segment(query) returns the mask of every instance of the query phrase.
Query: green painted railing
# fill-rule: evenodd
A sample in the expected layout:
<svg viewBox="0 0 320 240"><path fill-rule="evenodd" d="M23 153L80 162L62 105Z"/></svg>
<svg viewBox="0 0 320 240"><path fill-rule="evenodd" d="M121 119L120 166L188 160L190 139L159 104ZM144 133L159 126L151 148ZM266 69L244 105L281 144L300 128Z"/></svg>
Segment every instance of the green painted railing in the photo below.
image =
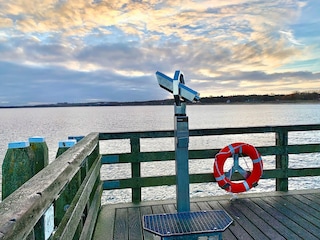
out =
<svg viewBox="0 0 320 240"><path fill-rule="evenodd" d="M74 146L66 151L46 167L26 182L18 189L3 200L0 204L0 239L6 239L19 240L26 239L30 240L37 239L82 239L84 240L91 239L94 229L97 217L101 204L101 199L102 187L100 179L101 158L99 151L99 142L98 133L91 133ZM47 232L48 225L54 225L54 231ZM70 196L68 200L61 196Z"/></svg>
<svg viewBox="0 0 320 240"><path fill-rule="evenodd" d="M317 143L288 145L288 132L311 131L320 130L320 123L313 125L275 126L254 127L246 128L231 128L205 129L189 130L190 137L201 136L245 134L268 133L275 133L275 146L260 146L256 149L264 156L269 156L274 155L276 160L275 168L264 170L262 179L276 179L276 191L288 191L288 178L293 177L320 176L320 167L302 168L289 168L289 154L312 153L320 153L320 138ZM148 132L110 133L99 133L99 140L130 139L131 150L129 153L107 154L102 154L102 164L110 164L129 163L131 166L131 177L119 179L102 179L104 190L121 189L132 188L132 202L141 202L141 188L168 185L175 185L175 175L148 177L141 177L141 163L145 162L174 160L175 156L174 151L144 152L140 152L140 140L146 138L171 138L175 136L173 131L152 131ZM189 159L214 159L215 154L221 149L202 149L200 150L189 150ZM216 182L212 173L201 173L199 174L190 174L190 183Z"/></svg>
<svg viewBox="0 0 320 240"><path fill-rule="evenodd" d="M91 133L58 157L51 163L7 197L0 204L0 240L11 239L91 239L101 204L101 195L103 190L124 189L132 189L132 202L141 202L141 188L170 185L175 185L175 175L169 175L145 177L141 176L141 163L145 162L164 161L174 160L175 156L174 151L163 151L145 152L141 151L141 140L147 138L166 138L171 139L175 136L173 131L149 131L147 132L108 133ZM320 124L315 125L276 126L241 128L199 129L189 131L190 137L198 137L202 136L271 133L275 134L275 144L271 146L257 146L258 151L264 156L275 156L275 168L264 170L262 179L276 179L276 191L287 191L289 178L293 177L320 176L320 166L303 168L289 168L289 154L314 153L320 153L320 138L314 143L288 145L289 132L310 131L320 131ZM101 164L120 164L131 164L131 176L115 179L100 179ZM115 141L119 139L127 139L130 143L130 148L124 153L101 154L100 147L105 140ZM198 150L189 150L189 159L213 159L215 155L220 149L202 149ZM52 205L54 209L54 230L48 238L38 238L34 236L42 236L47 224L43 219ZM190 174L190 183L215 182L212 173Z"/></svg>

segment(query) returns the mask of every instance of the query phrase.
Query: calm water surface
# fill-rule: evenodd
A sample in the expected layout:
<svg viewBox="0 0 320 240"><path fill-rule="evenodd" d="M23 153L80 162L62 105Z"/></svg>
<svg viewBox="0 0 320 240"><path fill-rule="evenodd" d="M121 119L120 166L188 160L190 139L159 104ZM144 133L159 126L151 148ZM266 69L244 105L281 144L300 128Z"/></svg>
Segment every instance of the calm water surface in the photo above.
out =
<svg viewBox="0 0 320 240"><path fill-rule="evenodd" d="M131 106L129 107L85 107L49 108L0 109L0 163L1 165L7 149L7 143L14 141L24 141L33 136L45 136L49 150L49 157L52 162L54 158L58 147L58 142L66 139L70 136L86 135L91 132L117 132L155 130L172 130L174 122L173 118L174 106ZM262 126L307 124L318 124L320 120L320 104L255 104L251 105L187 105L187 114L189 118L189 129L204 128ZM219 148L236 141L244 141L257 146L274 144L274 134L251 134L253 135L197 138L190 139L190 149L213 148ZM164 174L174 174L174 163L163 165L164 164L143 165L142 175L147 176ZM142 151L146 151L163 149L170 150L174 148L173 141L150 140L142 142ZM315 131L308 134L292 133L289 137L289 143L312 142L320 142L320 133ZM156 198L161 199L174 196L174 186L159 190L143 189L144 199ZM191 194L198 196L208 194L224 193L216 185L210 184L199 185L191 186ZM190 172L211 172L213 160L190 161ZM124 175L130 174L130 168L121 166L115 166L110 169L102 169L102 177L114 178L119 176L114 175L115 169ZM128 200L130 195L127 191L119 191L118 197L104 196L106 201ZM308 177L302 185L307 188L320 187L320 181ZM305 155L312 166L320 166L319 155L313 156ZM290 158L290 166L300 166L305 163L294 156ZM265 159L264 163L266 168L274 168L274 159ZM273 183L261 183L260 189L273 190ZM115 148L121 151L121 144L102 150L108 152ZM289 188L293 188L297 184L293 180Z"/></svg>

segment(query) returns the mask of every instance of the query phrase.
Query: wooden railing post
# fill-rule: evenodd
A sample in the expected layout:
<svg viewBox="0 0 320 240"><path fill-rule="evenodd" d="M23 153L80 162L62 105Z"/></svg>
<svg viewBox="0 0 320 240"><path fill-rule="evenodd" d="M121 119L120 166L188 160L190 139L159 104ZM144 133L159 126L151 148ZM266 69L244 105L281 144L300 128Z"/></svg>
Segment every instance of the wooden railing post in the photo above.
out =
<svg viewBox="0 0 320 240"><path fill-rule="evenodd" d="M18 189L6 197L0 204L0 239L24 239L28 240L41 239L58 239L63 240L76 239L83 240L92 239L92 235L101 203L101 196L102 188L100 180L100 176L101 158L98 145L99 137L98 133L91 133L71 149L61 155L38 173L27 181ZM88 166L88 170L84 179L81 184L71 202L66 201L64 205L58 205L67 209L59 225L54 225L54 206L61 197L63 195L69 191L68 187L75 178L77 180L82 167L86 168ZM13 155L14 159L17 157L29 157L19 150L19 152ZM37 231L41 232L45 228L44 234L37 235ZM81 226L81 233L76 231L78 226ZM87 161L91 162L88 165L83 163ZM40 220L44 218L44 224ZM18 148L23 148L19 144ZM25 170L28 168L23 165Z"/></svg>
<svg viewBox="0 0 320 240"><path fill-rule="evenodd" d="M34 170L34 153L30 147L29 142L12 142L8 144L8 149L5 156L2 166L2 201L6 198L27 181L35 174Z"/></svg>
<svg viewBox="0 0 320 240"><path fill-rule="evenodd" d="M282 130L278 132L276 132L276 146L280 146L282 150L282 153L276 155L276 167L277 169L281 169L284 174L284 178L276 178L276 191L288 191L288 172L289 158L287 149L288 143L288 131L286 130Z"/></svg>
<svg viewBox="0 0 320 240"><path fill-rule="evenodd" d="M132 155L135 159L135 161L131 163L131 172L132 178L140 178L141 176L141 163L139 162L138 155L140 151L140 138L136 137L137 138L132 138L130 139L131 149L131 153ZM132 202L135 203L141 202L141 187L137 187L139 188L133 188L132 191Z"/></svg>
<svg viewBox="0 0 320 240"><path fill-rule="evenodd" d="M45 138L43 137L30 137L29 140L31 149L32 149L35 154L35 160L34 158L35 164L35 173L37 173L40 171L49 164L48 146L45 142ZM54 224L45 220L45 215L50 215L50 211L48 211L41 217L36 225L35 224L34 231L35 239L40 240L44 240L46 235L45 232L51 232L51 226Z"/></svg>
<svg viewBox="0 0 320 240"><path fill-rule="evenodd" d="M23 184L48 165L48 148L44 137L30 137L28 142L13 142L8 144L8 150L5 157L3 167L3 188L2 186L3 191L2 198L3 200L17 189ZM45 231L46 229L44 216L42 216L28 237L30 239L34 239L40 240L45 239Z"/></svg>
<svg viewBox="0 0 320 240"><path fill-rule="evenodd" d="M59 226L64 216L74 197L76 193L77 192L81 182L81 169L80 171L76 173L76 174L66 186L65 190L63 191L59 197L55 202L54 207L54 216L55 226ZM75 145L77 140L73 139L69 139L69 140L59 142L59 146L58 151L56 155L57 158L61 155L71 147ZM76 236L80 236L80 230L78 230L76 234L79 234Z"/></svg>

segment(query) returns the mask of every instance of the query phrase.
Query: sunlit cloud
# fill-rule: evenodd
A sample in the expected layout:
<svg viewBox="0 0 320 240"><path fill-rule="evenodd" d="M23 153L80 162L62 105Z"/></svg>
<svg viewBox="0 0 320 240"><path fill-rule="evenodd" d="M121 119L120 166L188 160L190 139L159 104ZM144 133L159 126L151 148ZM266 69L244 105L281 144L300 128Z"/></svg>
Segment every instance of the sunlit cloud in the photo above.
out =
<svg viewBox="0 0 320 240"><path fill-rule="evenodd" d="M120 101L160 99L169 95L158 88L154 75L155 71L159 70L171 76L176 69L182 70L191 85L204 96L219 94L255 93L259 88L259 93L281 92L285 93L297 90L319 90L319 74L320 34L318 30L320 16L316 10L320 5L316 0L296 0L260 1L240 0L224 1L212 0L194 1L190 0L170 1L125 1L48 0L40 1L0 1L0 89L1 102L19 104L26 102L58 102L93 99L108 99L102 94L107 89L115 94L111 99ZM9 82L16 82L23 86L33 86L34 82L39 81L40 77L55 82L53 86L46 82L37 82L50 90L65 88L64 94L43 94L43 100L33 99L32 89L17 91L14 98L6 94L11 88ZM17 73L23 69L23 78ZM5 71L1 71L5 66L11 66ZM81 89L87 83L91 87ZM69 92L68 87L74 87Z"/></svg>

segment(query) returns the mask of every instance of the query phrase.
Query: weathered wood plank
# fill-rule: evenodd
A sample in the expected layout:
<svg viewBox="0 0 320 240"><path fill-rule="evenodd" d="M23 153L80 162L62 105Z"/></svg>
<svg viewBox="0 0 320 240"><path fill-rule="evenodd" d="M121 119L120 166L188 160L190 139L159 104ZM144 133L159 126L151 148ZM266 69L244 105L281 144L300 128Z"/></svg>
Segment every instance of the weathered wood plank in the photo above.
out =
<svg viewBox="0 0 320 240"><path fill-rule="evenodd" d="M237 238L235 239L248 240L253 239L248 233L237 221L238 219L234 216L227 210L229 208L225 208L216 201L209 201L208 204L213 208L211 209L217 210L221 209L227 211L230 216L234 219L234 224L233 224L227 229Z"/></svg>
<svg viewBox="0 0 320 240"><path fill-rule="evenodd" d="M152 210L150 206L143 206L145 207L141 207L140 210L141 216L141 218L142 220L144 215L148 215L152 214ZM154 238L153 234L147 231L143 231L143 239L146 240L154 240Z"/></svg>
<svg viewBox="0 0 320 240"><path fill-rule="evenodd" d="M95 165L93 165L84 181L78 190L76 195L66 213L52 239L59 239L63 240L63 239L67 240L72 239L74 234L77 229L78 224L81 218L86 205L88 201L94 185L99 175L100 171L100 162L98 158Z"/></svg>
<svg viewBox="0 0 320 240"><path fill-rule="evenodd" d="M153 207L152 205L152 210L153 214L155 214L166 213L164 209L163 205L154 205Z"/></svg>
<svg viewBox="0 0 320 240"><path fill-rule="evenodd" d="M282 198L286 199L285 200L293 204L304 211L308 214L319 219L320 221L320 206L317 208L312 208L312 206L307 204L306 203L299 200L293 196L287 196ZM320 224L319 225L320 227Z"/></svg>
<svg viewBox="0 0 320 240"><path fill-rule="evenodd" d="M272 233L270 233L275 235L270 239L284 239L282 238L289 239L296 239L300 238L293 232L285 226L283 222L279 221L275 217L264 210L263 208L265 205L260 206L252 201L253 200L247 199L249 200L243 201L243 204L254 212L264 220L265 224L265 228L272 228L277 232L277 236L272 230Z"/></svg>
<svg viewBox="0 0 320 240"><path fill-rule="evenodd" d="M239 205L236 202L238 201L231 201L225 200L223 201L219 201L219 202L236 222L236 224L238 224L244 228L253 239L258 239L262 240L264 239L268 239L262 231L254 224L253 223L255 220L250 219L250 215L248 213L244 213L239 209ZM252 220L253 222L250 221Z"/></svg>
<svg viewBox="0 0 320 240"><path fill-rule="evenodd" d="M190 204L190 211L199 211L200 209L200 207L196 204L198 203L192 202Z"/></svg>
<svg viewBox="0 0 320 240"><path fill-rule="evenodd" d="M129 235L128 220L128 212L127 208L118 208L120 209L116 209L115 218L116 219L114 227L114 236L113 238L114 240L119 239L125 240L129 239Z"/></svg>
<svg viewBox="0 0 320 240"><path fill-rule="evenodd" d="M174 204L167 204L163 205L163 206L166 213L176 213L177 212L176 205Z"/></svg>
<svg viewBox="0 0 320 240"><path fill-rule="evenodd" d="M93 238L95 240L113 240L114 238L114 234L115 216L116 208L115 208L111 206L102 206L101 210L98 215L97 223L95 227Z"/></svg>
<svg viewBox="0 0 320 240"><path fill-rule="evenodd" d="M304 229L304 231L301 231L301 236L305 239L318 239L318 235L320 231L320 229L315 226L305 219L307 214L303 211L296 212L298 211L293 211L292 209L288 208L288 202L280 198L275 199L274 197L267 197L269 198L264 198L265 201L273 204L273 207L276 207L278 212L280 212L289 218Z"/></svg>
<svg viewBox="0 0 320 240"><path fill-rule="evenodd" d="M140 213L140 208L136 207L134 207L128 209L128 218L129 236L129 240L141 240L143 237L142 231L142 227Z"/></svg>
<svg viewBox="0 0 320 240"><path fill-rule="evenodd" d="M306 206L307 205L303 205L300 203L292 203L289 196L284 196L286 197L276 198L272 198L276 201L283 204L289 211L294 213L296 214L307 221L310 225L309 232L312 227L313 224L316 228L316 232L320 233L320 219L317 217L320 217L319 213L314 215L315 211L310 212Z"/></svg>
<svg viewBox="0 0 320 240"><path fill-rule="evenodd" d="M292 219L288 216L287 217L285 210L282 208L281 204L277 204L277 203L271 200L266 197L266 198L261 199L258 202L255 198L254 201L256 202L264 209L276 219L280 220L279 221L284 223L286 227L287 227L291 230L301 238L306 239L315 239L314 236L298 224Z"/></svg>
<svg viewBox="0 0 320 240"><path fill-rule="evenodd" d="M317 203L309 199L307 195L295 195L294 198L295 198L302 202L306 204L314 210L318 211L320 208L320 204Z"/></svg>
<svg viewBox="0 0 320 240"><path fill-rule="evenodd" d="M317 204L320 204L320 194L312 194L304 196L309 199L313 202Z"/></svg>
<svg viewBox="0 0 320 240"><path fill-rule="evenodd" d="M272 226L268 225L262 216L262 215L264 211L261 213L256 205L251 205L249 208L247 204L245 203L249 201L250 200L244 199L238 199L240 200L233 201L232 204L238 209L242 212L242 214L246 216L251 222L252 225L252 223L257 226L257 228L266 236L254 236L254 238L262 239L266 238L271 239L282 239L284 240L285 238L281 236L279 236L279 232L276 231Z"/></svg>
<svg viewBox="0 0 320 240"><path fill-rule="evenodd" d="M79 240L84 240L91 239L93 234L97 219L98 214L100 209L101 202L102 186L103 185L99 184L94 195L94 197L91 203L89 211L83 227L83 231L82 232Z"/></svg>

